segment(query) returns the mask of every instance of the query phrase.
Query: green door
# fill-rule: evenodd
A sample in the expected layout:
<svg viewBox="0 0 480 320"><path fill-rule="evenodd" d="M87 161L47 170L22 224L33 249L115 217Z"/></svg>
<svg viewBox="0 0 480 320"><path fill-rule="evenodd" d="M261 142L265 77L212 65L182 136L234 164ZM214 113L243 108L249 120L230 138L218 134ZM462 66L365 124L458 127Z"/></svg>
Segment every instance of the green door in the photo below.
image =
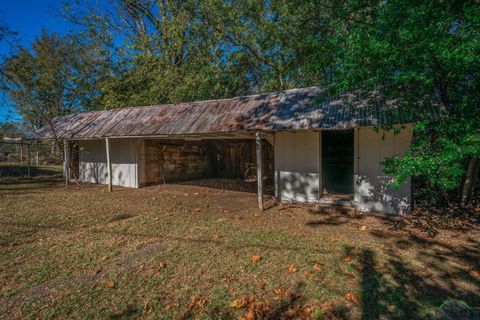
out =
<svg viewBox="0 0 480 320"><path fill-rule="evenodd" d="M354 135L353 130L333 130L329 131L322 131L322 176L323 188L328 193L353 194L353 181L354 159Z"/></svg>

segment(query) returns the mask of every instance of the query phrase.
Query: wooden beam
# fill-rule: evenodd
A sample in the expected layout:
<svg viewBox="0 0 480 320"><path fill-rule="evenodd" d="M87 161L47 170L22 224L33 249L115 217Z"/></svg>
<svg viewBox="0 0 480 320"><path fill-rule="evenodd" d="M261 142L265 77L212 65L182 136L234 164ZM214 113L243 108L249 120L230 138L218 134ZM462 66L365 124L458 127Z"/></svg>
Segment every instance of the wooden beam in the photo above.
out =
<svg viewBox="0 0 480 320"><path fill-rule="evenodd" d="M27 146L28 152L28 156L27 173L27 177L30 178L31 176L31 147L29 143Z"/></svg>
<svg viewBox="0 0 480 320"><path fill-rule="evenodd" d="M70 161L70 157L69 142L68 140L64 140L64 169L65 183L68 187L70 179L70 165L69 167Z"/></svg>
<svg viewBox="0 0 480 320"><path fill-rule="evenodd" d="M262 136L261 132L256 132L256 161L257 177L258 199L258 203L259 209L263 211L264 210L263 201L263 185L262 174L263 176L262 169L262 162L263 164L262 157Z"/></svg>
<svg viewBox="0 0 480 320"><path fill-rule="evenodd" d="M107 162L108 180L108 191L111 192L112 192L112 180L113 182L112 175L112 169L110 155L110 139L108 138L105 139L106 147L106 158Z"/></svg>

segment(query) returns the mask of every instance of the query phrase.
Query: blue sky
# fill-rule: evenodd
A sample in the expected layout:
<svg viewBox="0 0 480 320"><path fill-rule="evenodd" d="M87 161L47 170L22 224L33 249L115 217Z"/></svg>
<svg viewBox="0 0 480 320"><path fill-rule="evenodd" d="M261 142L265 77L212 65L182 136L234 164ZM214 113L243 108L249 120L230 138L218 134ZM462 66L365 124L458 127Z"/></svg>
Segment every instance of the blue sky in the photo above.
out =
<svg viewBox="0 0 480 320"><path fill-rule="evenodd" d="M64 0L0 0L0 19L4 21L14 31L18 33L18 40L16 44L24 46L29 46L40 32L43 28L49 32L56 32L62 34L66 33L74 28L72 24L66 20L61 16L61 12ZM13 114L11 108L5 105L8 103L0 96L0 122L11 120L18 120L20 116ZM5 43L0 41L0 56L7 55L10 51L10 47Z"/></svg>

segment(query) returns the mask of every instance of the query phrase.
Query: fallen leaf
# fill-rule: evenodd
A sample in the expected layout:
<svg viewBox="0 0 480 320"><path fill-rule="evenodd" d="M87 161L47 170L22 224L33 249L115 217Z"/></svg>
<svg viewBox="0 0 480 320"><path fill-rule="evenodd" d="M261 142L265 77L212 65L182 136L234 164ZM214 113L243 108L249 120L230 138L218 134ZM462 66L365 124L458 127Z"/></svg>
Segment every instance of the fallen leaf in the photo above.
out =
<svg viewBox="0 0 480 320"><path fill-rule="evenodd" d="M387 307L387 311L391 313L393 313L395 310L395 305L388 305Z"/></svg>
<svg viewBox="0 0 480 320"><path fill-rule="evenodd" d="M152 312L152 308L151 307L148 303L149 302L145 302L144 305L144 311L148 314L150 314Z"/></svg>
<svg viewBox="0 0 480 320"><path fill-rule="evenodd" d="M312 306L308 305L304 305L303 308L303 312L308 315L312 314L314 312L314 308Z"/></svg>
<svg viewBox="0 0 480 320"><path fill-rule="evenodd" d="M290 273L294 273L298 271L298 270L295 265L291 264L289 264L287 268L287 269Z"/></svg>
<svg viewBox="0 0 480 320"><path fill-rule="evenodd" d="M199 298L195 296L192 296L191 301L191 307L196 306L200 308L203 307L206 302L206 299L204 298Z"/></svg>
<svg viewBox="0 0 480 320"><path fill-rule="evenodd" d="M344 300L357 304L359 302L359 298L355 295L350 293L347 293L344 298L346 299Z"/></svg>
<svg viewBox="0 0 480 320"><path fill-rule="evenodd" d="M165 306L165 309L168 310L173 309L171 308L179 307L179 304L178 303L170 302L171 303L167 303Z"/></svg>
<svg viewBox="0 0 480 320"><path fill-rule="evenodd" d="M366 226L364 225L363 225L360 227L360 231L365 231L366 230Z"/></svg>
<svg viewBox="0 0 480 320"><path fill-rule="evenodd" d="M320 308L324 313L331 313L335 310L334 305L335 304L331 301L328 301L324 303L320 306Z"/></svg>
<svg viewBox="0 0 480 320"><path fill-rule="evenodd" d="M115 287L115 282L112 280L110 280L106 282L106 286L111 289Z"/></svg>
<svg viewBox="0 0 480 320"><path fill-rule="evenodd" d="M99 274L102 270L102 268L98 268L96 269L95 269L93 274L95 275Z"/></svg>
<svg viewBox="0 0 480 320"><path fill-rule="evenodd" d="M303 274L305 277L309 277L313 274L309 271L305 270L303 273Z"/></svg>
<svg viewBox="0 0 480 320"><path fill-rule="evenodd" d="M344 259L344 262L349 263L353 262L352 261L352 258L350 256L346 256Z"/></svg>
<svg viewBox="0 0 480 320"><path fill-rule="evenodd" d="M280 288L276 288L278 289L273 289L274 293L278 295L285 295L285 294L287 290Z"/></svg>
<svg viewBox="0 0 480 320"><path fill-rule="evenodd" d="M322 270L321 265L319 265L318 263L314 265L314 270L317 272L321 272Z"/></svg>
<svg viewBox="0 0 480 320"><path fill-rule="evenodd" d="M242 298L237 299L230 302L230 307L236 309L240 309L246 307L248 304L248 299L246 297L242 297Z"/></svg>
<svg viewBox="0 0 480 320"><path fill-rule="evenodd" d="M200 208L194 208L193 211L196 212L200 212L203 210Z"/></svg>
<svg viewBox="0 0 480 320"><path fill-rule="evenodd" d="M469 274L471 277L476 277L474 278L479 277L480 277L480 272L476 270L471 270L470 269Z"/></svg>
<svg viewBox="0 0 480 320"><path fill-rule="evenodd" d="M242 318L242 319L247 320L254 320L256 319L255 310L253 307L250 307L247 312L247 314L243 317Z"/></svg>
<svg viewBox="0 0 480 320"><path fill-rule="evenodd" d="M251 258L252 262L255 263L260 262L258 261L262 260L262 256L258 255L252 255Z"/></svg>
<svg viewBox="0 0 480 320"><path fill-rule="evenodd" d="M162 262L159 262L159 268L161 269L166 268L167 265L166 264L164 261L160 261Z"/></svg>

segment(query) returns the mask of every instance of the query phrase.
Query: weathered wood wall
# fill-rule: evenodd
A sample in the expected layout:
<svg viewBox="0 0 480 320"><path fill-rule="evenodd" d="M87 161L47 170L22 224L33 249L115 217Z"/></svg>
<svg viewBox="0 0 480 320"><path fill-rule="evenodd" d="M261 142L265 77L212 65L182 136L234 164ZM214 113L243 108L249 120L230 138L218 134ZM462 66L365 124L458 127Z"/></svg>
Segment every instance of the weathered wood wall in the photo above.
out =
<svg viewBox="0 0 480 320"><path fill-rule="evenodd" d="M255 174L255 145L253 140L226 140L194 141L145 139L143 145L139 150L139 168L140 186L159 184L165 182L184 181L210 177L229 178L244 178L248 167L254 165L250 173ZM263 146L265 175L273 181L273 147L265 140Z"/></svg>
<svg viewBox="0 0 480 320"><path fill-rule="evenodd" d="M211 172L209 154L207 151L207 147L198 142L189 142L170 140L145 140L144 151L141 155L143 168L141 186L150 185L166 182L190 180L209 176Z"/></svg>
<svg viewBox="0 0 480 320"><path fill-rule="evenodd" d="M245 178L245 174L250 165L254 168L248 172L254 175L256 174L256 151L255 142L252 140L233 140L235 141L213 142L212 148L215 153L215 162L213 166L215 176L226 178ZM264 140L262 145L263 147L263 165L264 175L273 179L274 164L273 159L273 147L268 142Z"/></svg>

